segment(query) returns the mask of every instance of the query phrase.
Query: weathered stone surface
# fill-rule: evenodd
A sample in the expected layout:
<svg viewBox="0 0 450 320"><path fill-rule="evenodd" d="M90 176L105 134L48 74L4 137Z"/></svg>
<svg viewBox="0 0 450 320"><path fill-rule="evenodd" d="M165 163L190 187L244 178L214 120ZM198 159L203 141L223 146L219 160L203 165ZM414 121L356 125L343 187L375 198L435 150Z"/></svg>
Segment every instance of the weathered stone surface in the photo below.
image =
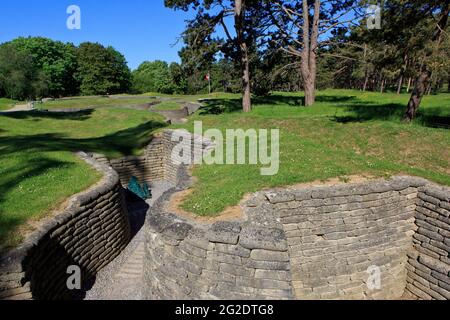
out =
<svg viewBox="0 0 450 320"><path fill-rule="evenodd" d="M280 252L265 250L253 250L251 253L251 257L253 260L264 261L273 261L288 262L289 260L289 256L287 252Z"/></svg>
<svg viewBox="0 0 450 320"><path fill-rule="evenodd" d="M243 204L245 218L239 222L220 222L212 225L187 222L193 227L178 246L179 250L171 250L171 257L176 260L189 261L194 258L197 269L181 263L174 269L191 269L197 278L183 280L182 292L190 299L265 298L288 299L295 298L316 299L399 299L405 289L419 299L442 299L448 288L448 231L449 216L447 207L448 191L434 186L425 180L412 177L395 177L389 181L379 180L353 184L268 191L257 193ZM375 265L379 267L383 277L383 289L373 292L367 289L368 269ZM175 171L175 166L170 165L171 174L183 189L190 184L183 168ZM152 291L168 288L161 296L168 296L177 287L169 284L157 288L146 280L146 285L152 287ZM161 232L154 227L149 234L150 240ZM166 214L163 206L158 206L153 212ZM190 239L191 232L197 233L196 237ZM200 284L197 290L193 289L198 280Z"/></svg>
<svg viewBox="0 0 450 320"><path fill-rule="evenodd" d="M286 238L283 230L279 229L269 229L261 227L251 226L247 226L243 228L241 233L239 243L244 247L248 249L263 249L277 251L287 251L288 247Z"/></svg>
<svg viewBox="0 0 450 320"><path fill-rule="evenodd" d="M77 155L94 168L104 174L102 181L90 190L74 196L69 200L67 208L55 217L44 222L37 231L27 238L22 246L6 254L0 264L0 298L16 300L21 299L67 299L72 297L73 293L68 291L65 281L68 265L77 264L86 272L82 276L83 281L89 281L100 268L112 260L116 253L120 252L129 240L129 232L128 215L124 201L118 175L109 167L97 161L83 153Z"/></svg>
<svg viewBox="0 0 450 320"><path fill-rule="evenodd" d="M211 229L208 231L208 235L209 241L218 243L222 243L234 245L238 244L239 235L241 228L240 224L229 222L219 222L212 225Z"/></svg>
<svg viewBox="0 0 450 320"><path fill-rule="evenodd" d="M170 224L170 225L163 229L161 233L166 236L174 239L180 241L185 239L189 232L192 228L192 226L186 223L178 222L176 223Z"/></svg>
<svg viewBox="0 0 450 320"><path fill-rule="evenodd" d="M226 244L216 243L215 246L215 250L219 252L237 256L245 258L249 258L250 256L251 251L239 245L230 245Z"/></svg>

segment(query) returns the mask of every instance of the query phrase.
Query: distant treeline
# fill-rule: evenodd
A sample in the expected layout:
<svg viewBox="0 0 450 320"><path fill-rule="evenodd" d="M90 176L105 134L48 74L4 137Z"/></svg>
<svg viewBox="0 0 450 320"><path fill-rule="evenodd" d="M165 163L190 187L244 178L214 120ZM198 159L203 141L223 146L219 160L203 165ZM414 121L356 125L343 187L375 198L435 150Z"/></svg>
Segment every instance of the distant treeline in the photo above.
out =
<svg viewBox="0 0 450 320"><path fill-rule="evenodd" d="M123 55L111 47L105 47L97 43L83 43L78 46L71 44L40 37L21 38L0 45L0 95L19 100L34 99L40 97L56 97L77 95L112 94L130 91L132 80L132 76Z"/></svg>

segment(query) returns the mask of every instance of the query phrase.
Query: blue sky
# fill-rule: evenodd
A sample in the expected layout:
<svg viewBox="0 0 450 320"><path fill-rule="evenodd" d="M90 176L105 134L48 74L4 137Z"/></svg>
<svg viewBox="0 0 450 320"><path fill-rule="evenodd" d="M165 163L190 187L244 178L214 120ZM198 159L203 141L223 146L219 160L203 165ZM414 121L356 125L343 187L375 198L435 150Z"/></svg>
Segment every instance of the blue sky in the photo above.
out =
<svg viewBox="0 0 450 320"><path fill-rule="evenodd" d="M170 62L179 61L178 52L183 44L179 43L173 47L184 28L186 19L192 17L191 13L170 10L164 7L164 0L24 0L0 0L1 17L0 22L0 44L20 36L42 36L76 44L86 41L99 42L105 45L111 45L124 54L131 68L136 68L142 61L159 59ZM66 12L68 5L78 5L81 10L81 30L69 30L66 26L66 21L69 16Z"/></svg>

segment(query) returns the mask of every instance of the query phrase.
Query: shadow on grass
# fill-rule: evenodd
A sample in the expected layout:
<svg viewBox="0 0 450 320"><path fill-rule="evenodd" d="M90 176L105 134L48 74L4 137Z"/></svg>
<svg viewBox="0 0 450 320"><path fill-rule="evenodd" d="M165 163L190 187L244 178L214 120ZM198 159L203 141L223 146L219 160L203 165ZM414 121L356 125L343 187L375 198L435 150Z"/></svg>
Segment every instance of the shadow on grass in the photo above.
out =
<svg viewBox="0 0 450 320"><path fill-rule="evenodd" d="M406 105L397 103L383 104L369 104L362 102L350 105L344 107L345 111L353 112L353 115L340 116L336 116L332 119L340 123L363 122L375 120L394 121L398 121L402 119L406 109ZM440 128L450 129L450 116L439 114L442 110L438 108L431 108L424 110L419 110L415 122L425 127Z"/></svg>
<svg viewBox="0 0 450 320"><path fill-rule="evenodd" d="M205 102L205 106L201 108L200 115L216 115L226 113L238 112L242 110L242 99L210 99ZM252 101L254 105L265 105L282 106L303 107L305 104L305 97L294 95L286 95L274 94L263 97L254 97ZM316 96L316 102L333 102L340 103L353 101L355 102L359 100L354 96Z"/></svg>
<svg viewBox="0 0 450 320"><path fill-rule="evenodd" d="M4 202L5 198L11 190L16 189L24 180L41 175L49 170L57 168L74 166L77 164L58 161L45 157L45 155L40 156L41 152L63 151L75 152L80 151L100 153L107 155L119 153L123 155L130 155L150 142L153 136L154 130L167 126L164 122L150 121L138 126L97 138L79 139L69 138L62 134L52 133L44 134L13 136L0 136L0 158L12 156L18 158L12 166L4 168L7 175L0 178L0 203ZM3 212L0 221L0 249L10 234L24 221L20 219L16 220L14 216L8 217ZM39 156L28 159L26 153L34 154L38 154Z"/></svg>
<svg viewBox="0 0 450 320"><path fill-rule="evenodd" d="M4 203L6 197L10 191L17 188L21 184L23 180L36 177L52 169L66 167L67 169L76 165L73 163L64 162L55 160L43 156L36 158L27 160L26 163L20 162L8 171L13 174L6 179L4 178L0 179L0 203ZM0 220L0 252L8 249L5 245L7 240L11 234L13 232L22 224L23 224L28 217L19 217L14 215L14 212L13 215L2 214Z"/></svg>
<svg viewBox="0 0 450 320"><path fill-rule="evenodd" d="M27 255L27 257L23 263L23 267L25 271L25 280L30 283L34 300L82 300L86 296L86 292L92 288L95 281L95 273L85 266L81 266L82 284L82 289L73 291L68 289L66 284L67 274L67 267L80 264L67 251L62 245L47 235L40 240L39 246L34 246ZM12 190L18 187L24 179L36 177L52 169L64 167L69 168L77 165L74 163L59 161L42 156L17 165L13 168L15 177L8 179L0 179L0 204L4 201L7 194ZM27 221L29 217L23 216L8 215L0 212L0 260L3 260L3 255L13 248L18 244L13 241L23 241L14 234L20 230L19 228ZM41 261L46 261L46 263L41 263Z"/></svg>
<svg viewBox="0 0 450 320"><path fill-rule="evenodd" d="M0 114L0 117L5 117L22 120L25 119L32 119L38 121L41 119L64 120L72 120L81 121L88 120L92 114L96 110L92 109L87 109L83 110L78 110L71 112L55 112L39 111L35 111L13 112Z"/></svg>
<svg viewBox="0 0 450 320"><path fill-rule="evenodd" d="M113 133L102 137L82 139L67 138L64 134L56 133L0 137L0 148L2 151L2 156L18 152L29 151L43 152L52 151L70 151L75 152L80 151L100 153L108 155L118 153L125 155L131 155L137 149L141 148L152 139L152 132L157 129L167 126L167 124L157 121L150 121L135 127Z"/></svg>
<svg viewBox="0 0 450 320"><path fill-rule="evenodd" d="M341 116L335 116L334 120L341 123L359 122L363 122L373 120L384 120L401 119L402 116L405 110L405 106L401 104L394 104L372 105L374 104L360 102L355 104L343 106L343 111L346 111L352 113L351 115Z"/></svg>

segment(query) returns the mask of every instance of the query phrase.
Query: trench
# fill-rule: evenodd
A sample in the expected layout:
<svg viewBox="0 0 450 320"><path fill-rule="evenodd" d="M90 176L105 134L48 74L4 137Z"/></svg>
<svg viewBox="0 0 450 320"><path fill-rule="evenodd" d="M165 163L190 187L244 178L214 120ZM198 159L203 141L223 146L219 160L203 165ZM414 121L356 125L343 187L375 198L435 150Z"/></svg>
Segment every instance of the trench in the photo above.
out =
<svg viewBox="0 0 450 320"><path fill-rule="evenodd" d="M65 270L56 269L63 260L78 261L80 252L86 253L80 260L88 260L87 270L96 280L85 289L83 298L87 300L210 299L301 299L395 300L399 299L448 300L450 296L450 189L417 177L394 177L389 180L372 180L351 184L300 186L261 191L247 197L240 205L242 216L228 220L205 223L179 215L170 205L173 195L189 188L192 183L187 166L174 162L171 156L172 149L181 142L172 139L175 132L179 135L180 131L165 130L154 138L142 156L111 160L101 155L92 154L84 158L94 166L102 168L107 174L105 185L76 199L74 212L70 210L51 224L28 244L32 253L23 259L18 253L0 263L0 297L27 298L56 297L65 284ZM150 184L153 197L146 202L125 194L127 209L121 210L121 195L131 176ZM371 287L368 272L373 266L379 271L380 287ZM81 237L73 237L87 227L93 230L88 243ZM184 131L183 143L192 145L199 139ZM203 154L212 147L211 142L203 141ZM57 254L49 255L46 250L54 246ZM125 224L123 215L126 211L129 224ZM103 230L109 230L107 241Z"/></svg>

